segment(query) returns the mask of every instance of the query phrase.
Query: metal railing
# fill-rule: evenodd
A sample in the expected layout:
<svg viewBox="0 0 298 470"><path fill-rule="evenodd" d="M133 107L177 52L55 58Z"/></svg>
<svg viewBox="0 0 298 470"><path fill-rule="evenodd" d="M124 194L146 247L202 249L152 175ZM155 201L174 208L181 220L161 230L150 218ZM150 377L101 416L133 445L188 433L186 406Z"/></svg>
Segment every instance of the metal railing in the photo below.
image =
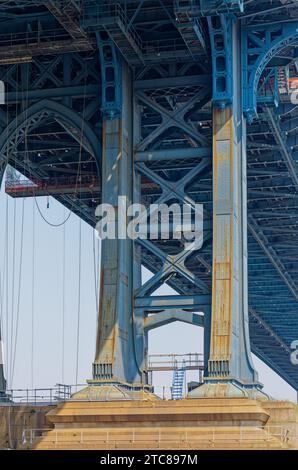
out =
<svg viewBox="0 0 298 470"><path fill-rule="evenodd" d="M186 11L188 12L194 8L199 8L200 6L200 4L198 0L174 0L174 8L176 12L182 11L182 12Z"/></svg>
<svg viewBox="0 0 298 470"><path fill-rule="evenodd" d="M83 24L88 25L90 21L94 25L98 26L105 21L108 25L109 18L113 18L115 21L119 21L123 26L126 33L132 38L138 49L146 59L150 60L150 57L156 58L156 56L161 56L166 53L171 54L174 58L178 51L185 52L185 44L182 38L161 40L143 41L140 36L134 28L121 5L117 3L110 5L100 5L92 0L84 2L84 15ZM92 8L92 18L88 16L88 9Z"/></svg>
<svg viewBox="0 0 298 470"><path fill-rule="evenodd" d="M286 426L270 426L248 427L243 426L239 428L231 428L230 432L223 432L217 427L205 429L198 427L194 428L174 429L161 430L160 428L152 429L148 432L144 429L127 428L119 430L114 429L106 430L96 428L92 429L72 430L68 434L66 429L57 430L52 428L28 429L24 429L22 435L22 444L31 446L35 444L37 440L43 438L45 442L56 445L61 444L70 444L81 445L85 443L117 448L120 444L128 446L133 445L147 445L149 449L151 445L160 448L170 444L184 446L194 446L195 449L200 445L206 445L211 447L223 445L233 442L244 445L250 442L268 443L268 446L277 440L277 444L284 446L288 445L291 440L297 439L297 433L293 433Z"/></svg>
<svg viewBox="0 0 298 470"><path fill-rule="evenodd" d="M0 399L1 405L5 404L12 405L17 405L30 404L34 405L45 404L56 404L70 399L71 395L80 388L86 386L82 384L76 385L57 384L55 387L51 388L17 389L8 389L4 391L0 391Z"/></svg>
<svg viewBox="0 0 298 470"><path fill-rule="evenodd" d="M145 55L155 54L156 55L162 55L163 53L167 53L171 52L174 56L178 51L185 51L185 44L182 38L178 38L176 39L166 39L147 41L142 41L142 53Z"/></svg>
<svg viewBox="0 0 298 470"><path fill-rule="evenodd" d="M157 370L174 370L182 367L188 370L203 370L204 366L203 354L195 353L188 353L186 354L153 354L148 357L148 370L152 371Z"/></svg>
<svg viewBox="0 0 298 470"><path fill-rule="evenodd" d="M22 48L26 47L34 46L38 46L42 41L44 45L47 42L53 42L59 40L69 40L69 37L67 33L60 30L46 30L42 31L36 30L37 31L29 32L14 33L4 34L0 34L0 46L3 47L22 46Z"/></svg>
<svg viewBox="0 0 298 470"><path fill-rule="evenodd" d="M279 86L277 68L268 72L265 76L261 78L258 89L257 93L257 97L260 102L276 102L277 104L279 93Z"/></svg>
<svg viewBox="0 0 298 470"><path fill-rule="evenodd" d="M40 405L57 404L66 401L93 401L94 397L91 391L87 392L84 399L76 399L73 395L77 392L86 387L86 384L69 385L57 384L55 387L51 388L19 389L8 389L4 391L0 391L0 401L1 405L5 405L14 406L30 404L31 405ZM107 402L108 401L117 401L121 400L126 401L143 401L149 398L148 391L148 387L144 386L126 396L125 392L123 392L123 397L111 398L109 391L96 398L97 401ZM170 386L152 386L152 393L162 400L167 400L171 399L172 387Z"/></svg>
<svg viewBox="0 0 298 470"><path fill-rule="evenodd" d="M17 192L25 189L40 189L45 190L55 188L70 188L74 187L79 189L81 187L93 188L99 185L98 179L92 175L80 175L79 178L67 176L67 177L46 178L42 180L37 181L32 181L28 179L7 179L5 182L5 190L9 192Z"/></svg>
<svg viewBox="0 0 298 470"><path fill-rule="evenodd" d="M116 3L108 5L101 5L97 2L93 0L89 0L84 3L84 18L83 22L89 20L88 15L88 9L92 8L92 21L94 21L94 17L97 25L105 22L105 20L111 17L117 21L121 22L125 32L132 38L137 47L141 50L142 46L142 41L140 36L135 30L131 24L124 10L120 4Z"/></svg>

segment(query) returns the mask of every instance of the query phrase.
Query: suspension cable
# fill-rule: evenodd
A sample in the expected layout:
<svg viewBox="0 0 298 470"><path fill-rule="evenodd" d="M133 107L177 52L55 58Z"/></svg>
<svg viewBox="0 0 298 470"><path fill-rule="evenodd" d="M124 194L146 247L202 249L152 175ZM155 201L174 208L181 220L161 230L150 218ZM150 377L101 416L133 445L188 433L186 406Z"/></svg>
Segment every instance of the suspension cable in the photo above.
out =
<svg viewBox="0 0 298 470"><path fill-rule="evenodd" d="M35 206L33 203L32 207L33 211L32 212L32 243L33 241L32 250L32 278L31 301L31 362L30 360L31 366L31 388L34 389L34 343L35 323L34 325L35 319Z"/></svg>
<svg viewBox="0 0 298 470"><path fill-rule="evenodd" d="M57 228L62 226L66 224L66 223L69 219L70 218L72 213L70 209L69 212L69 213L65 219L60 223L55 224L48 221L46 217L44 216L37 200L36 196L34 196L34 201L36 206L39 213L42 218L49 226Z"/></svg>
<svg viewBox="0 0 298 470"><path fill-rule="evenodd" d="M98 282L99 278L98 273L98 263L96 255L95 236L95 230L92 230L93 252L93 263L94 281L94 285L95 301L96 311L96 315L98 315L99 303L99 287ZM99 253L99 249L97 246L98 250L98 254Z"/></svg>
<svg viewBox="0 0 298 470"><path fill-rule="evenodd" d="M86 93L87 79L85 74L83 101L82 123L80 131L79 152L79 158L76 179L74 195L68 215L64 221L58 224L54 224L48 221L46 217L43 214L37 201L35 192L35 188L33 188L34 199L39 213L44 221L49 225L53 227L59 227L63 225L68 221L71 216L74 207L75 201L75 196L77 195L79 179L80 179L81 167L82 158L83 140L85 121L86 99ZM30 168L30 174L31 172L31 166ZM28 164L30 167L29 161Z"/></svg>
<svg viewBox="0 0 298 470"><path fill-rule="evenodd" d="M23 256L23 250L24 228L25 205L25 199L23 196L22 202L22 206L21 227L20 252L19 267L19 273L18 292L17 301L16 322L16 326L15 337L13 357L12 365L11 380L11 387L13 383L16 355L18 336L19 327L20 307L21 292L22 284L22 278Z"/></svg>
<svg viewBox="0 0 298 470"><path fill-rule="evenodd" d="M12 374L13 351L13 343L14 321L14 305L15 283L15 271L16 249L16 200L14 197L13 218L13 222L12 255L12 269L11 300L11 313L10 336L10 351L9 360L10 382L11 387L12 385L12 378L11 374Z"/></svg>
<svg viewBox="0 0 298 470"><path fill-rule="evenodd" d="M3 293L4 284L3 286L4 280L4 275L5 263L3 263L3 267L4 267L2 270L2 263L0 266L0 343L2 339L2 335L4 334L4 303L3 305L4 297L4 291ZM2 347L2 344L0 344L0 347ZM1 186L0 189L1 191ZM3 258L4 260L4 255ZM1 355L1 350L0 353Z"/></svg>
<svg viewBox="0 0 298 470"><path fill-rule="evenodd" d="M9 305L9 252L8 254L9 246L8 241L9 237L8 208L8 197L6 197L6 220L5 225L6 223L5 232L5 269L6 273L5 280L5 293L6 301L5 299L6 315L6 377L8 382L9 374L8 358L9 356L9 317L8 313Z"/></svg>
<svg viewBox="0 0 298 470"><path fill-rule="evenodd" d="M79 221L79 252L78 273L78 295L77 316L77 327L76 348L76 367L75 384L78 384L79 359L80 326L80 321L81 299L81 276L82 254L82 220L80 216Z"/></svg>
<svg viewBox="0 0 298 470"><path fill-rule="evenodd" d="M18 289L16 307L16 319L15 316L15 305L14 298L15 290L16 236L16 205L14 209L13 246L11 305L9 305L9 255L8 198L6 199L6 239L5 260L4 264L6 272L3 273L3 286L0 301L4 304L4 281L6 281L6 335L7 339L6 344L7 356L6 373L7 379L10 372L10 385L12 382L15 368L18 336L22 277L23 251L24 213L24 198L22 209L22 221L20 253L19 268ZM33 240L32 255L32 261L31 318L31 362L30 366L31 370L31 387L34 388L34 359L35 343L34 339L35 325L35 246L36 224L34 207L36 206L39 214L46 223L53 227L57 227L64 226L71 216L73 207L75 203L75 197L78 193L78 188L81 170L82 153L83 149L84 122L86 103L86 79L85 77L84 99L80 140L79 159L76 180L75 191L71 206L69 213L62 223L54 224L48 221L42 212L37 200L36 194L34 192L34 199L32 219ZM77 336L76 384L78 381L79 357L81 294L81 276L82 254L82 220L80 216L79 233L79 281L78 298L77 321ZM64 229L63 242L64 246L63 267L63 284L62 315L63 328L62 337L62 376L64 379L65 331L65 230ZM32 181L32 176L31 167L29 163L28 148L28 133L29 127L27 122L24 135L25 152L24 157L27 161L30 178ZM13 157L17 168L17 158L16 154L10 156L7 152L7 164ZM18 130L18 118L17 101L16 104L16 134ZM8 316L9 306L11 310L11 325ZM26 104L25 115L28 109L28 95L27 93ZM95 277L95 283L98 284L98 277L94 271ZM98 299L96 298L96 305L98 305ZM11 333L9 338L9 325ZM29 74L29 66L26 73ZM7 354L10 348L10 356ZM17 67L17 76L18 74L18 65ZM10 362L10 371L8 368Z"/></svg>
<svg viewBox="0 0 298 470"><path fill-rule="evenodd" d="M65 351L65 292L66 284L65 280L66 268L66 226L64 223L63 227L62 248L63 252L62 261L62 349L61 372L61 383L64 384L64 373ZM64 217L65 215L65 206L63 206Z"/></svg>

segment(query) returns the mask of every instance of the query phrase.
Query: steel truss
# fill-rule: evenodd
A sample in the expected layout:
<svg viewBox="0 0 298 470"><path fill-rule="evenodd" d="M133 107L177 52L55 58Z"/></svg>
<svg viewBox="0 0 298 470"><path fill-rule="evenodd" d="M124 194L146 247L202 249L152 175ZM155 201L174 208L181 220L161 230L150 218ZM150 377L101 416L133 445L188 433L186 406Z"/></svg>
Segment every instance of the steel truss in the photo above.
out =
<svg viewBox="0 0 298 470"><path fill-rule="evenodd" d="M204 203L204 245L199 251L191 252L185 249L183 241L140 240L136 243L124 243L117 246L120 262L116 262L114 247L106 248L113 256L103 258L102 270L112 282L103 282L102 301L100 316L102 320L93 372L95 381L116 381L132 384L146 384L147 335L149 330L179 320L205 327L205 376L218 381L232 377L253 386L255 378L249 361L248 316L252 351L297 389L297 371L290 361L290 345L297 335L297 201L297 121L297 106L291 104L287 96L278 96L281 89L281 69L289 71L297 52L297 24L293 19L291 1L286 8L280 1L264 2L262 9L255 0L242 12L242 2L207 2L177 2L152 0L150 10L147 2L108 2L112 6L119 3L120 8L105 16L99 10L93 16L87 2L74 14L72 23L66 22L55 8L51 12L40 2L6 2L0 9L5 14L0 42L0 77L7 85L8 108L0 113L2 169L9 163L26 176L40 179L78 173L78 164L88 175L103 176L101 190L96 194L61 194L56 198L93 226L96 222L94 211L98 203L124 192L131 201L147 204L155 202ZM247 139L247 176L245 165L241 168L243 182L236 178L235 184L242 193L242 202L237 209L245 246L240 247L236 237L233 242L240 263L243 306L231 309L232 320L245 332L240 346L233 345L229 361L219 349L219 358L209 358L215 336L227 334L216 330L213 281L215 277L214 250L214 165L219 163L211 159L213 130L213 146L225 147L225 139L215 141L214 124L231 110L233 120L239 105L241 79L243 92L243 111L249 123L243 121L240 136ZM21 19L24 12L39 15L43 30L38 48L30 50L30 40L21 55L16 52L17 44L7 53L2 49L10 39L17 23L20 31L24 20L35 34L32 18ZM122 162L113 182L117 190L111 192L104 176L112 169L108 166L120 151L132 172ZM156 297L154 293L165 281L178 292L179 296ZM248 264L248 292L245 278L246 184L247 188ZM233 48L233 38L241 33L243 70L240 75L239 57ZM140 279L141 262L155 274L142 287ZM79 41L88 52L75 52L73 41ZM59 32L52 45L46 35L49 30ZM115 262L116 276L108 270L112 258ZM133 148L127 148L127 134L131 137ZM47 130L57 138L49 143ZM8 16L19 9L19 19ZM276 24L277 15L288 22ZM114 300L111 307L106 305L109 298ZM246 314L246 294L250 308ZM81 161L76 157L81 146ZM241 358L240 372L236 354ZM42 56L49 45L48 56ZM245 147L241 158L245 161ZM101 346L106 339L109 346Z"/></svg>

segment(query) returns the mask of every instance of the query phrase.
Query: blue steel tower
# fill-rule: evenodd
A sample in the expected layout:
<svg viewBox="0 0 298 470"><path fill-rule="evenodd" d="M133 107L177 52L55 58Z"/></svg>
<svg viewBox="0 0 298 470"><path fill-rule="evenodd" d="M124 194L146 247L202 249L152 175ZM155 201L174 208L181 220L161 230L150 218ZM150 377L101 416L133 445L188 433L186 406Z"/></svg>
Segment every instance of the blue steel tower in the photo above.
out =
<svg viewBox="0 0 298 470"><path fill-rule="evenodd" d="M99 203L110 203L118 215L120 211L118 196L125 196L128 204L186 203L192 208L198 203L204 206L204 244L198 251L187 250L183 240L119 239L102 241L100 300L96 351L91 386L110 385L132 390L149 386L147 367L148 331L177 320L204 327L205 383L190 393L190 397L223 396L258 396L262 390L250 356L252 351L297 390L298 386L297 369L290 361L291 343L298 338L297 204L298 172L297 106L290 99L289 79L297 74L298 28L298 9L295 1L188 0L48 1L3 1L3 41L0 36L0 74L8 83L6 116L0 114L0 144L2 173L8 163L39 185L38 195L52 195L93 227L96 223L95 209ZM178 295L155 295L155 291L165 283L174 288ZM8 193L14 196L33 196L32 190L7 187ZM153 276L142 285L141 265L152 271ZM70 178L80 168L85 176L79 182ZM45 125L57 136L55 141L48 140ZM42 28L34 23L37 17Z"/></svg>

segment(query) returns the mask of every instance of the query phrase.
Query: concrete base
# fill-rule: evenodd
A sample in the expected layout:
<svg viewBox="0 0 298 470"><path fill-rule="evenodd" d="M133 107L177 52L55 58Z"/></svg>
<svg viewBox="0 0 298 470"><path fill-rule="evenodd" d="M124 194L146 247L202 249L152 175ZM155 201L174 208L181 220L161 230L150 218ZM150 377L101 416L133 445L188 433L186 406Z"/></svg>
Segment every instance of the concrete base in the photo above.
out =
<svg viewBox="0 0 298 470"><path fill-rule="evenodd" d="M97 450L162 449L166 450L173 449L280 449L297 448L297 419L295 405L283 402L266 402L266 406L259 401L246 398L222 398L186 399L177 401L152 399L148 396L145 400L87 401L71 401L61 404L47 415L48 421L53 430L44 432L42 437L35 442L34 449L92 449Z"/></svg>
<svg viewBox="0 0 298 470"><path fill-rule="evenodd" d="M263 409L269 413L270 417L267 423L267 429L275 429L277 430L282 427L283 437L284 441L286 441L290 448L298 449L298 405L294 405L293 403L286 401L270 401L262 403Z"/></svg>
<svg viewBox="0 0 298 470"><path fill-rule="evenodd" d="M39 436L41 433L41 429L49 428L49 424L46 421L46 414L56 406L54 405L38 405L5 403L7 404L0 404L0 449L25 449L31 446L32 429L39 429Z"/></svg>

